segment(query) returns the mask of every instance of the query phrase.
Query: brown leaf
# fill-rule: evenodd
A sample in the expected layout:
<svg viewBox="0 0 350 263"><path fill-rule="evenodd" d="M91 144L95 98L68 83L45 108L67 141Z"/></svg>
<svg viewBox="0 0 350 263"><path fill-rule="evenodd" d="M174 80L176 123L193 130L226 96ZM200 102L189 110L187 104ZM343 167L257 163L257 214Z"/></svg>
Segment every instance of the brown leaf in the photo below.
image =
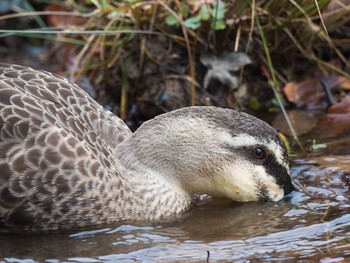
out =
<svg viewBox="0 0 350 263"><path fill-rule="evenodd" d="M350 90L350 79L342 76L340 76L338 80L338 83L337 83L340 89L348 91Z"/></svg>
<svg viewBox="0 0 350 263"><path fill-rule="evenodd" d="M350 79L342 76L334 75L329 75L322 78L312 78L299 82L295 82L295 81L287 83L283 89L286 96L289 101L295 103L297 107L302 107L306 106L310 109L325 109L327 106L323 89L321 85L321 80L325 81L325 82L333 93L340 90L350 90Z"/></svg>
<svg viewBox="0 0 350 263"><path fill-rule="evenodd" d="M350 96L347 96L338 103L330 107L328 113L320 118L320 120L317 126L319 130L318 131L321 137L325 138L329 138L334 137L347 132L350 130Z"/></svg>
<svg viewBox="0 0 350 263"><path fill-rule="evenodd" d="M308 79L304 81L300 82L296 82L294 81L287 83L283 89L284 92L286 96L289 101L295 103L297 107L301 107L314 102L317 101L318 103L323 96L322 86L321 88L320 84L320 80L318 79L312 78L314 79Z"/></svg>
<svg viewBox="0 0 350 263"><path fill-rule="evenodd" d="M346 113L350 113L350 96L345 96L341 101L334 105L330 107L327 115L336 113L340 113L342 114Z"/></svg>
<svg viewBox="0 0 350 263"><path fill-rule="evenodd" d="M350 0L330 0L326 8L323 10L322 15L323 19L326 24L334 22L334 20L339 19L339 18L342 14L346 14L348 13L348 9L347 9L350 4Z"/></svg>
<svg viewBox="0 0 350 263"><path fill-rule="evenodd" d="M346 7L346 6L350 5L350 0L330 0L327 6L324 11L325 12L330 12L335 11L339 9L345 9Z"/></svg>
<svg viewBox="0 0 350 263"><path fill-rule="evenodd" d="M316 125L317 122L317 118L310 113L302 110L299 110L295 109L297 110L292 110L288 112L288 115L294 129L298 137L299 135L305 134L312 130ZM277 116L276 117L272 123L273 127L274 127L279 131L286 135L291 136L293 135L287 123L283 114L282 113Z"/></svg>
<svg viewBox="0 0 350 263"><path fill-rule="evenodd" d="M48 24L52 27L57 27L62 28L71 26L75 26L84 25L88 20L89 19L76 15L80 13L79 12L75 10L74 11L67 8L63 6L51 4L52 5L48 5L45 9L45 11L60 12L71 12L72 14L71 16L67 15L59 15L53 14L48 16Z"/></svg>

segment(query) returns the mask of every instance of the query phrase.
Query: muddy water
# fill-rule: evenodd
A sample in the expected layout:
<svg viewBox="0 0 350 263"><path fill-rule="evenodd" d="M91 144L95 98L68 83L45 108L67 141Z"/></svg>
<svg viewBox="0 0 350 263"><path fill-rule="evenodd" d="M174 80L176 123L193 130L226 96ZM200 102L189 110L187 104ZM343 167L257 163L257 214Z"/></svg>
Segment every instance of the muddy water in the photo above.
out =
<svg viewBox="0 0 350 263"><path fill-rule="evenodd" d="M71 262L83 262L120 261L124 262L143 261L149 262L160 261L189 261L204 262L209 258L209 262L221 260L232 260L236 262L267 261L293 261L297 259L304 262L333 262L350 261L350 199L349 189L344 182L348 180L347 170L350 166L350 155L326 155L301 159L295 158L292 170L294 180L304 187L304 192L295 192L279 203L255 203L237 204L224 200L214 200L204 202L182 217L172 221L153 224L130 223L82 231L73 231L69 233L26 235L0 235L0 258L5 262L56 262L60 261Z"/></svg>

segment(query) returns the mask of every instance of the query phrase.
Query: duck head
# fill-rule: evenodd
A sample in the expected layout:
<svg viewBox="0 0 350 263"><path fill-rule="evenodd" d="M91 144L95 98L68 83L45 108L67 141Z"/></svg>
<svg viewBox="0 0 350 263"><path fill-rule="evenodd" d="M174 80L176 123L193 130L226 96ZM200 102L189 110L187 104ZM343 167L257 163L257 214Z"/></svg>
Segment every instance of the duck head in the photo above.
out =
<svg viewBox="0 0 350 263"><path fill-rule="evenodd" d="M278 201L294 189L290 175L288 157L285 145L275 130L268 124L248 114L232 110L213 107L188 107L161 115L145 123L127 140L117 147L118 157L126 167L148 174L153 174L188 193L205 193L213 196L229 198L236 201L252 201L265 200Z"/></svg>

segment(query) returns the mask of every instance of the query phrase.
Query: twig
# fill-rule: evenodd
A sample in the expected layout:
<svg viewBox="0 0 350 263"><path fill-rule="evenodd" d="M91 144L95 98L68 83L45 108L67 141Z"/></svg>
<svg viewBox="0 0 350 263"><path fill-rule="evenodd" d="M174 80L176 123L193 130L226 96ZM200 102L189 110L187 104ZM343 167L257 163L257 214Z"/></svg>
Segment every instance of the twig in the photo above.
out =
<svg viewBox="0 0 350 263"><path fill-rule="evenodd" d="M335 101L329 86L328 85L324 80L321 80L321 85L325 94L328 105L330 106L335 104Z"/></svg>

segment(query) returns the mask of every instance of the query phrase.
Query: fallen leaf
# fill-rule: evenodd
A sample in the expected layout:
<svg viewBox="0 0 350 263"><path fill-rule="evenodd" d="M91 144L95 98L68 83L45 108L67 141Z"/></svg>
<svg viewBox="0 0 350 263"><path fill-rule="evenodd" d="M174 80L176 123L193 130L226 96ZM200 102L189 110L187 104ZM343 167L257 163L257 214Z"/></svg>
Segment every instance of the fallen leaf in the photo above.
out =
<svg viewBox="0 0 350 263"><path fill-rule="evenodd" d="M293 81L286 84L283 90L289 102L295 103L297 107L301 107L315 102L319 103L321 102L321 98L324 96L322 88L320 85L320 81L321 80L312 78L313 79L308 79L301 82L297 82Z"/></svg>
<svg viewBox="0 0 350 263"><path fill-rule="evenodd" d="M339 102L334 105L333 105L329 108L327 116L328 115L338 113L344 114L345 113L350 113L350 96L346 96ZM349 120L350 122L350 119Z"/></svg>
<svg viewBox="0 0 350 263"><path fill-rule="evenodd" d="M339 76L341 77L338 77L338 81L337 84L341 90L344 90L349 91L350 89L350 79L343 76Z"/></svg>
<svg viewBox="0 0 350 263"><path fill-rule="evenodd" d="M327 12L335 11L336 10L340 9L344 9L348 6L350 5L350 0L330 0L327 6L324 11Z"/></svg>
<svg viewBox="0 0 350 263"><path fill-rule="evenodd" d="M322 13L322 17L325 23L327 24L327 23L331 24L335 22L337 19L341 19L342 17L342 15L348 14L348 8L350 4L350 0L330 0L326 8L324 9Z"/></svg>
<svg viewBox="0 0 350 263"><path fill-rule="evenodd" d="M324 109L328 106L325 98L325 94L321 84L322 79L325 82L333 93L340 90L350 90L350 79L342 76L336 75L329 75L322 78L312 78L299 82L292 81L286 84L283 90L288 100L293 103L299 108L305 106L309 109Z"/></svg>
<svg viewBox="0 0 350 263"><path fill-rule="evenodd" d="M320 118L320 120L317 126L318 132L322 138L329 138L337 136L346 133L350 130L350 96L345 96L341 101L334 105L330 107L328 113Z"/></svg>
<svg viewBox="0 0 350 263"><path fill-rule="evenodd" d="M52 27L57 27L62 28L71 26L75 26L84 25L88 20L89 19L80 16L77 14L81 14L78 11L69 9L63 6L51 4L52 5L48 5L45 9L45 11L60 12L70 12L72 13L71 17L70 15L63 15L65 16L53 14L48 16L48 24Z"/></svg>
<svg viewBox="0 0 350 263"><path fill-rule="evenodd" d="M308 133L310 131L316 126L317 122L318 121L316 117L310 113L306 111L295 109L288 112L288 115L297 136ZM293 135L285 119L284 115L281 112L280 114L276 116L272 123L273 127L284 134L289 136L293 136Z"/></svg>

